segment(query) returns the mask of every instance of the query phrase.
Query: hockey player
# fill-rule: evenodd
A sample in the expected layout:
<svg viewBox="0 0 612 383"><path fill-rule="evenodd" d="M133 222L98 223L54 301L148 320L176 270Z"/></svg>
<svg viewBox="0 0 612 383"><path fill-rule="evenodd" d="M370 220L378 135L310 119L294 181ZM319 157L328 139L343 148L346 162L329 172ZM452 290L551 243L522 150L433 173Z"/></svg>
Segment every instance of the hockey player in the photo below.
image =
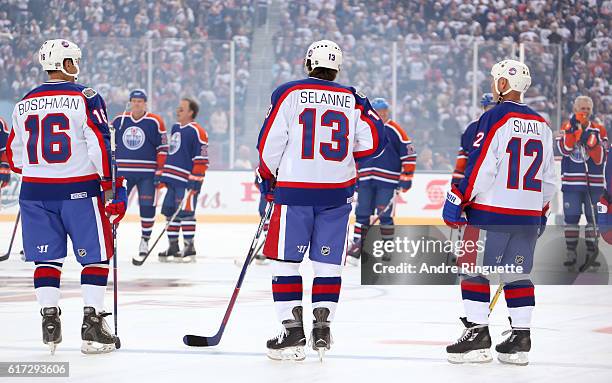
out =
<svg viewBox="0 0 612 383"><path fill-rule="evenodd" d="M8 124L0 117L0 193L4 187L8 186L10 179L10 170L9 165L7 160L6 147L7 142L9 134ZM1 207L1 195L0 197L0 209Z"/></svg>
<svg viewBox="0 0 612 383"><path fill-rule="evenodd" d="M169 247L167 251L158 254L160 262L195 262L196 253L194 243L194 239L196 224L195 212L197 200L209 162L208 157L208 137L206 131L195 120L199 110L198 104L190 98L183 98L178 105L176 113L178 122L172 126L168 157L162 171L161 186L168 188L162 206L162 213L169 221L177 209L182 209L168 227ZM184 242L184 248L181 253L178 243L180 230L182 230Z"/></svg>
<svg viewBox="0 0 612 383"><path fill-rule="evenodd" d="M104 312L104 296L109 270L109 260L113 255L113 239L111 233L111 223L116 224L124 216L127 199L122 177L117 178L117 198L105 206L105 194L109 195L112 188L111 173L110 137L104 100L95 90L76 83L81 52L76 44L62 39L44 41L39 52L39 62L48 75L48 81L30 91L14 108L7 151L10 168L23 176L19 202L22 219L23 242L26 260L35 263L34 284L37 301L41 305L43 342L51 347L52 353L62 339L59 302L62 265L66 256L67 236L71 239L75 256L83 267L81 273L81 286L84 304L84 316L81 332L83 353L104 353L113 351L118 340L108 329L104 317L111 314Z"/></svg>
<svg viewBox="0 0 612 383"><path fill-rule="evenodd" d="M603 239L609 244L612 244L612 166L606 163L605 170L605 188L604 192L601 196L599 202L597 203L598 211L597 221L599 230ZM610 149L609 148L606 155L610 155Z"/></svg>
<svg viewBox="0 0 612 383"><path fill-rule="evenodd" d="M358 197L356 211L356 221L354 229L353 244L348 254L348 261L353 264L358 264L361 251L361 239L365 237L370 225L370 217L374 214L380 214L381 234L384 239L391 239L394 234L392 208L385 209L395 194L396 188L406 193L411 187L416 164L416 152L411 140L399 124L389 118L389 105L384 98L377 98L372 101L372 106L382 119L385 124L385 134L387 138L387 145L381 156L360 163L358 173Z"/></svg>
<svg viewBox="0 0 612 383"><path fill-rule="evenodd" d="M501 274L505 296L510 316L512 329L510 337L495 347L501 362L524 365L528 363L528 353L531 347L530 334L531 316L535 304L534 287L529 275L533 262L533 253L538 236L546 225L546 212L557 187L554 167L553 144L552 132L545 120L525 104L520 103L521 95L532 84L528 66L515 60L504 60L494 65L491 71L493 95L499 104L482 115L478 120L476 134L483 133L483 139L478 147L474 147L469 155L464 179L449 191L443 210L444 222L454 228L467 223L482 228L486 237L482 264L486 266L521 266L523 272ZM484 275L466 275L460 284L466 316L461 319L466 329L457 342L447 347L448 359L451 363L482 362L491 361L491 339L488 328L490 291L489 281ZM460 215L465 208L467 220Z"/></svg>
<svg viewBox="0 0 612 383"><path fill-rule="evenodd" d="M258 145L260 161L257 171L260 191L275 202L263 255L273 260L272 292L278 317L284 328L282 333L267 342L268 356L275 360L291 359L300 360L305 358L304 348L306 341L303 325L302 282L299 268L308 248L314 271L312 290L313 314L312 346L321 356L331 345L330 325L333 319L340 292L342 267L346 251L349 220L356 178L355 160L366 160L381 153L386 143L383 121L374 110L366 97L352 88L333 82L342 64L342 52L336 43L328 40L313 42L307 50L304 63L308 78L283 84L274 91L271 97L271 104L259 136Z"/></svg>
<svg viewBox="0 0 612 383"><path fill-rule="evenodd" d="M461 141L459 150L456 161L455 169L452 176L452 184L458 185L464 177L464 173L467 162L468 156L473 147L479 147L482 141L484 132L479 132L477 136L478 119L470 122L461 136ZM481 99L480 103L483 109L483 113L491 109L497 104L493 99L493 95L490 93L484 93Z"/></svg>
<svg viewBox="0 0 612 383"><path fill-rule="evenodd" d="M125 115L119 115L113 120L112 124L116 132L115 136L117 151L116 155L117 159L118 174L126 178L128 196L135 186L138 192L142 235L138 255L133 258L140 261L148 252L148 242L150 238L155 218L156 192L155 183L159 183L162 171L167 155L168 147L166 129L161 117L147 111L147 96L143 89L135 89L129 95L131 111Z"/></svg>
<svg viewBox="0 0 612 383"><path fill-rule="evenodd" d="M605 161L605 150L608 141L606 130L603 126L591 120L593 101L587 96L578 96L574 103L572 117L561 126L561 136L557 138L558 149L563 157L561 164L562 172L562 186L567 256L564 265L569 268L574 268L577 261L577 248L579 237L579 221L582 214L586 215L587 223L585 230L585 235L587 250L586 263L580 267L580 271L584 271L588 265L597 268L600 264L595 260L598 255L597 231L594 224L593 212L598 199L604 188L603 170Z"/></svg>

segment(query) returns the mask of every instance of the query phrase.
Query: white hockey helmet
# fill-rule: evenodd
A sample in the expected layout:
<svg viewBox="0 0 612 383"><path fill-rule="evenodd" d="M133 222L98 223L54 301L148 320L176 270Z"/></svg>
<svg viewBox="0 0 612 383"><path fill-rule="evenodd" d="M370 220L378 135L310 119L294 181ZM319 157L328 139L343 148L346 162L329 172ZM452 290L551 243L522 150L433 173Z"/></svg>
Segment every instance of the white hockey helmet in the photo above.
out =
<svg viewBox="0 0 612 383"><path fill-rule="evenodd" d="M494 86L497 93L502 96L513 90L523 93L527 91L531 84L531 78L529 68L525 64L515 60L507 59L499 62L494 65L491 71L494 81ZM500 78L504 78L508 80L510 88L504 93L500 92L497 86L498 81Z"/></svg>
<svg viewBox="0 0 612 383"><path fill-rule="evenodd" d="M79 65L82 54L80 48L74 43L64 39L55 39L51 40L48 40L43 43L39 51L39 61L44 71L52 71L59 70L69 76L73 76L76 80L80 71L79 69ZM65 59L72 59L72 61L77 70L76 74L72 74L65 71L63 63Z"/></svg>
<svg viewBox="0 0 612 383"><path fill-rule="evenodd" d="M304 59L304 68L308 74L308 68L307 63L310 62L311 69L314 69L318 67L327 68L339 71L342 64L343 57L341 48L334 42L329 40L321 40L313 43L309 46Z"/></svg>

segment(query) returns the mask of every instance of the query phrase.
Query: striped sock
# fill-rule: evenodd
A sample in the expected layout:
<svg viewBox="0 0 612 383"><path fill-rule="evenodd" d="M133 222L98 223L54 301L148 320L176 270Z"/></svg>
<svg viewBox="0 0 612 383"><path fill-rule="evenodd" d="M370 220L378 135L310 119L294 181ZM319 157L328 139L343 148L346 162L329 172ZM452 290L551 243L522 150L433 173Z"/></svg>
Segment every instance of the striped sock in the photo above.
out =
<svg viewBox="0 0 612 383"><path fill-rule="evenodd" d="M462 298L467 319L471 322L479 324L488 324L489 307L490 297L490 289L489 280L483 277L470 277L461 281L461 288Z"/></svg>
<svg viewBox="0 0 612 383"><path fill-rule="evenodd" d="M278 317L281 322L288 319L294 319L293 315L291 312L294 307L302 305L303 292L302 277L299 275L294 275L290 276L274 276L272 280L272 288L274 304Z"/></svg>
<svg viewBox="0 0 612 383"><path fill-rule="evenodd" d="M504 286L504 294L513 327L524 328L530 328L532 313L535 303L534 284L528 279L509 283Z"/></svg>
<svg viewBox="0 0 612 383"><path fill-rule="evenodd" d="M176 219L172 221L168 227L167 233L169 240L178 240L180 228L181 228L181 222L179 218L176 218Z"/></svg>
<svg viewBox="0 0 612 383"><path fill-rule="evenodd" d="M566 243L566 248L571 251L576 250L578 242L579 236L579 228L578 224L565 224L564 234Z"/></svg>
<svg viewBox="0 0 612 383"><path fill-rule="evenodd" d="M193 216L183 217L181 221L181 228L183 235L183 239L185 240L189 240L194 238L196 229L196 221L194 216L192 215Z"/></svg>
<svg viewBox="0 0 612 383"><path fill-rule="evenodd" d="M58 307L60 295L60 289L59 291L61 276L62 262L35 262L36 267L34 273L33 279L36 297L38 302L41 307Z"/></svg>
<svg viewBox="0 0 612 383"><path fill-rule="evenodd" d="M329 318L330 322L333 319L338 301L341 287L341 276L335 276L333 277L315 277L313 281L312 290L312 305L313 309L321 307L329 308L330 313Z"/></svg>
<svg viewBox="0 0 612 383"><path fill-rule="evenodd" d="M141 227L142 237L146 239L150 238L155 219L155 206L140 206Z"/></svg>
<svg viewBox="0 0 612 383"><path fill-rule="evenodd" d="M97 312L104 310L104 295L108 279L109 269L109 264L107 260L106 262L84 265L81 274L81 288L84 302L84 306L94 307Z"/></svg>

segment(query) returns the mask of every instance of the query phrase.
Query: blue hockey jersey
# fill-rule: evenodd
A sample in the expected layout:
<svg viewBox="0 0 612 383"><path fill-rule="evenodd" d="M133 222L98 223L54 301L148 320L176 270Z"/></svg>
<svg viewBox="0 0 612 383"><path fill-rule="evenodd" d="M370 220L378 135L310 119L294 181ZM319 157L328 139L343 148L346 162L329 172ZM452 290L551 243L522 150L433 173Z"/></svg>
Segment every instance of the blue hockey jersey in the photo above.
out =
<svg viewBox="0 0 612 383"><path fill-rule="evenodd" d="M374 185L382 187L396 188L401 174L405 176L406 180L412 180L415 171L417 154L410 137L406 133L395 121L390 120L385 123L385 131L387 139L387 144L383 152L380 156L366 160L360 163L358 171L359 182L359 186Z"/></svg>
<svg viewBox="0 0 612 383"><path fill-rule="evenodd" d="M209 164L208 151L208 137L204 128L194 121L183 126L177 123L172 126L168 156L164 165L161 182L178 185L184 185L190 180L202 181Z"/></svg>
<svg viewBox="0 0 612 383"><path fill-rule="evenodd" d="M561 130L561 136L556 139L557 147L562 157L561 165L562 177L562 191L587 191L587 170L588 172L588 184L590 184L592 194L598 196L603 192L604 184L604 165L606 161L607 136L606 129L602 126L594 122L590 122L586 129L593 131L599 136L599 143L590 149L584 149L579 143L580 137L583 131L582 127L573 133L569 133L570 123L567 121L563 123Z"/></svg>
<svg viewBox="0 0 612 383"><path fill-rule="evenodd" d="M478 126L478 120L471 121L461 136L459 150L457 155L455 168L452 177L452 184L458 185L465 176L465 169L467 165L467 160L469 155L473 149L479 147L484 137L484 132L477 132Z"/></svg>
<svg viewBox="0 0 612 383"><path fill-rule="evenodd" d="M119 115L113 120L112 124L115 129L116 153L118 172L119 175L128 177L134 175L140 176L145 175L153 176L156 171L161 171L165 162L168 150L166 127L161 117L155 114L146 112L144 116L137 120L134 119L131 113L124 115Z"/></svg>
<svg viewBox="0 0 612 383"><path fill-rule="evenodd" d="M8 167L8 162L6 152L6 145L8 140L9 132L8 124L0 117L0 167Z"/></svg>

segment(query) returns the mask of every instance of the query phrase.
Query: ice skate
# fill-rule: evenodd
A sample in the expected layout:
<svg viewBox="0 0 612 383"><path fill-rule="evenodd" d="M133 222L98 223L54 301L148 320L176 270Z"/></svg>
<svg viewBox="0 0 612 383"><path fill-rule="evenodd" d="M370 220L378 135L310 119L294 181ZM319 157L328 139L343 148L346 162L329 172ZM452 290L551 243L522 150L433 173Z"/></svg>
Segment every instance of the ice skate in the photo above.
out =
<svg viewBox="0 0 612 383"><path fill-rule="evenodd" d="M564 267L568 268L568 270L573 271L575 268L577 261L577 254L576 250L570 250L568 249L566 253L566 261L563 263Z"/></svg>
<svg viewBox="0 0 612 383"><path fill-rule="evenodd" d="M586 272L584 271L593 272L597 272L600 266L601 266L600 262L596 260L599 254L599 253L598 249L594 249L596 250L588 251L587 253L585 261L583 265L579 267L579 272Z"/></svg>
<svg viewBox="0 0 612 383"><path fill-rule="evenodd" d="M318 352L320 361L322 363L325 352L330 349L332 343L330 327L330 323L328 319L330 312L328 308L322 307L313 309L313 316L314 316L312 332L310 340L310 343L313 349Z"/></svg>
<svg viewBox="0 0 612 383"><path fill-rule="evenodd" d="M43 343L48 345L50 349L51 355L54 355L57 345L62 342L61 323L60 319L61 311L58 307L46 307L41 309L43 338Z"/></svg>
<svg viewBox="0 0 612 383"><path fill-rule="evenodd" d="M265 265L269 263L271 261L264 255L260 253L259 253L254 256L256 264L261 265Z"/></svg>
<svg viewBox="0 0 612 383"><path fill-rule="evenodd" d="M178 263L196 263L196 252L193 239L184 241L184 248L181 254L179 254L174 257L174 261Z"/></svg>
<svg viewBox="0 0 612 383"><path fill-rule="evenodd" d="M139 247L139 253L138 255L133 257L133 264L139 264L143 262L148 253L148 238L142 237L141 240Z"/></svg>
<svg viewBox="0 0 612 383"><path fill-rule="evenodd" d="M510 334L510 336L500 344L496 345L495 349L498 354L498 360L503 363L508 364L522 365L524 366L528 364L528 353L531 349L530 330L528 329L512 328L512 330L505 331L502 335Z"/></svg>
<svg viewBox="0 0 612 383"><path fill-rule="evenodd" d="M303 322L302 318L303 310L302 306L295 306L292 311L294 319L290 320L284 320L282 324L284 328L279 335L267 341L267 356L273 360L291 360L300 361L305 359L305 354L304 347L306 344L306 339L303 327Z"/></svg>
<svg viewBox="0 0 612 383"><path fill-rule="evenodd" d="M350 265L354 266L358 266L360 265L361 247L359 242L353 242L350 247L347 253L346 262Z"/></svg>
<svg viewBox="0 0 612 383"><path fill-rule="evenodd" d="M470 363L484 363L491 362L492 358L490 350L491 344L491 339L487 325L481 325L470 322L464 317L460 317L461 320L465 327L462 336L453 344L446 347L448 361L455 364Z"/></svg>
<svg viewBox="0 0 612 383"><path fill-rule="evenodd" d="M112 314L104 312L96 313L96 310L92 307L84 307L84 313L83 322L81 330L82 341L81 351L85 354L95 354L112 352L119 347L119 338L112 334L104 318Z"/></svg>
<svg viewBox="0 0 612 383"><path fill-rule="evenodd" d="M180 249L178 243L178 239L173 239L169 241L169 247L166 251L158 253L158 260L163 263L172 262L176 256L180 256Z"/></svg>

